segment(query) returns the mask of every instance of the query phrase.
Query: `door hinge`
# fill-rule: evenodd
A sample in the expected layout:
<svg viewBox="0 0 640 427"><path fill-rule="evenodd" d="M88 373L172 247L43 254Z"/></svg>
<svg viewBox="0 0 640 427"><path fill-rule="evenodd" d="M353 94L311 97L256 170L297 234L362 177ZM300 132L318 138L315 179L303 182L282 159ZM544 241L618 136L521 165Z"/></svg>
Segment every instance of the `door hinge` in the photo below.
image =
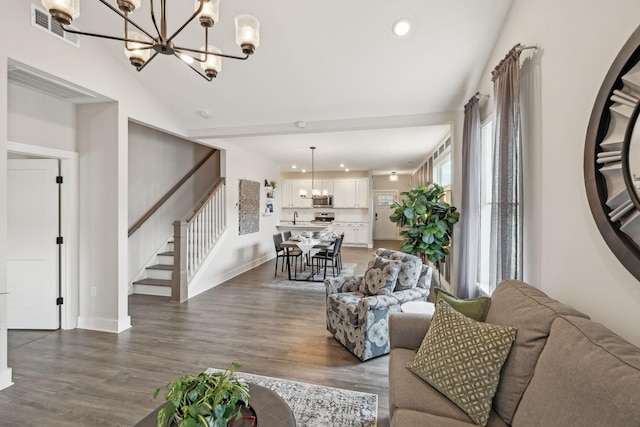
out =
<svg viewBox="0 0 640 427"><path fill-rule="evenodd" d="M64 303L63 298L64 297L58 297L56 300L56 305L62 305Z"/></svg>
<svg viewBox="0 0 640 427"><path fill-rule="evenodd" d="M63 176L57 176L56 179L56 183L59 184L63 184Z"/></svg>
<svg viewBox="0 0 640 427"><path fill-rule="evenodd" d="M64 237L60 236L56 238L56 244L61 244L65 243L63 242L63 238Z"/></svg>

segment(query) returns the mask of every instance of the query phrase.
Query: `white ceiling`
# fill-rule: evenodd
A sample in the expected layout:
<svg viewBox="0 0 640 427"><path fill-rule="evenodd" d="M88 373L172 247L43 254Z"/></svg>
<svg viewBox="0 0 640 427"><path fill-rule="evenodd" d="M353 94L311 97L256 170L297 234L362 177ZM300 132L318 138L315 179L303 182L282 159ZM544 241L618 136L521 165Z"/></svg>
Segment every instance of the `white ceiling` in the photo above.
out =
<svg viewBox="0 0 640 427"><path fill-rule="evenodd" d="M477 87L512 0L326 0L322 1L278 0L274 2L254 0L221 0L220 19L211 32L210 42L226 53L238 55L241 51L234 41L233 17L248 12L261 22L261 43L255 54L246 61L223 60L223 70L213 82L207 82L175 58L160 55L139 73L129 65L120 42L103 41L105 48L180 119L190 134L203 138L218 135L228 127L237 136L258 134L255 130L271 126L275 131L261 133L271 135L238 137L236 142L279 161L283 170L289 170L292 163L310 162L310 145L318 146L316 170L335 170L341 161L353 169L371 169L378 172L413 170L407 165L410 160L420 161L441 141L445 132L441 126L397 127L387 130L336 132L330 124L347 120L380 118L431 114L460 110ZM84 0L81 15L73 24L81 30L120 35L123 28L119 18L97 0ZM192 12L192 1L168 1L170 33ZM199 49L204 40L197 21L176 39L176 44ZM282 135L276 130L285 125L293 127L299 122L323 122L322 132ZM392 35L391 24L399 17L408 17L413 29L405 38ZM149 30L153 28L148 18L148 1L142 1L143 5L131 18ZM210 112L210 118L201 117L201 110Z"/></svg>

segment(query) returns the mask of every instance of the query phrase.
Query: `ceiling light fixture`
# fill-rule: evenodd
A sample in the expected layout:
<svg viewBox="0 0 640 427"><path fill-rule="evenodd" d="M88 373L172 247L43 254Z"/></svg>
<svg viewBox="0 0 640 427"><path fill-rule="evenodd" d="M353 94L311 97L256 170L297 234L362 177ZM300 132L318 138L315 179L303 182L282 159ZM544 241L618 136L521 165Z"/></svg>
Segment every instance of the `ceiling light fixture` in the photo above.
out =
<svg viewBox="0 0 640 427"><path fill-rule="evenodd" d="M322 195L320 190L315 188L314 171L314 155L316 147L312 146L311 148L310 146L312 156L311 173L311 196L318 196ZM306 189L300 189L299 192L300 197L305 198L308 196Z"/></svg>
<svg viewBox="0 0 640 427"><path fill-rule="evenodd" d="M392 30L395 35L401 37L406 36L409 32L411 28L411 24L407 18L397 18L399 19L395 20L392 26Z"/></svg>
<svg viewBox="0 0 640 427"><path fill-rule="evenodd" d="M106 0L98 0L124 20L124 33L122 37L78 31L65 27L80 16L80 0L42 0L43 5L57 22L69 33L122 41L125 46L125 54L137 71L141 70L159 54L175 56L201 76L209 81L216 77L221 68L221 57L244 60L254 53L259 44L259 21L251 15L239 15L235 19L236 42L240 47L245 56L223 54L220 50L209 44L209 30L219 19L219 0L195 0L195 12L172 34L167 33L166 0L159 0L160 21L158 26L154 6L157 0L150 0L150 12L155 31L149 32L128 17L140 6L141 0L117 0L118 9ZM205 44L199 49L174 46L175 37L197 17L204 30ZM198 61L201 70L191 64ZM130 25L139 31L130 31Z"/></svg>
<svg viewBox="0 0 640 427"><path fill-rule="evenodd" d="M396 182L397 182L399 178L396 172L391 172L391 174L389 176L389 181Z"/></svg>

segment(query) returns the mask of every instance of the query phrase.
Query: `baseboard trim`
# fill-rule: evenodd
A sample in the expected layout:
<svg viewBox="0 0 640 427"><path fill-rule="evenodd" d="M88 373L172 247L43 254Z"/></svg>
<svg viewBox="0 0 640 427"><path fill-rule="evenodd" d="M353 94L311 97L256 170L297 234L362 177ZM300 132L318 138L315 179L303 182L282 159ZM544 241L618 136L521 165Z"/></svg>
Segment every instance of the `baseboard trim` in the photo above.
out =
<svg viewBox="0 0 640 427"><path fill-rule="evenodd" d="M125 318L116 320L112 319L96 318L90 318L79 316L78 319L78 328L81 329L112 333L120 333L132 327L131 322L131 316L126 316Z"/></svg>
<svg viewBox="0 0 640 427"><path fill-rule="evenodd" d="M12 380L12 370L11 368L7 368L0 372L0 390L2 390L9 387L13 385L14 383Z"/></svg>

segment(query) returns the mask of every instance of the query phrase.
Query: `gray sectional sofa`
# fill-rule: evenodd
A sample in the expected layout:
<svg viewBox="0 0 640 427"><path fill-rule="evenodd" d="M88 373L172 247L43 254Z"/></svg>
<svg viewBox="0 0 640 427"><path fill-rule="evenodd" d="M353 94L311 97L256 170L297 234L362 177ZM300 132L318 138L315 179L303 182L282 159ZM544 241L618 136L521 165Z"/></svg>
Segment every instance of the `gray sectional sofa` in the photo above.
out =
<svg viewBox="0 0 640 427"><path fill-rule="evenodd" d="M640 426L640 350L578 311L547 296L535 287L516 281L504 281L495 290L486 319L487 323L517 327L516 339L503 366L487 426ZM407 313L391 313L389 327L391 349L389 363L389 408L392 427L431 426L460 426L473 425L471 419L451 401L405 367L412 360L428 329L431 316Z"/></svg>

